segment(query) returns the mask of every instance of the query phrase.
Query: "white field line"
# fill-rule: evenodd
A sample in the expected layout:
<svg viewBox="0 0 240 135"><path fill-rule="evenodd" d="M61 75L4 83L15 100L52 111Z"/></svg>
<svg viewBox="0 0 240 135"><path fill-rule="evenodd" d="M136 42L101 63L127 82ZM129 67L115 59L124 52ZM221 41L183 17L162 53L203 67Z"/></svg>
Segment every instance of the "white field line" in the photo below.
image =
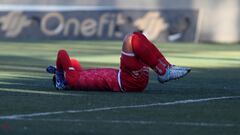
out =
<svg viewBox="0 0 240 135"><path fill-rule="evenodd" d="M198 103L212 101L218 100L233 99L239 99L240 97L240 96L225 96L221 97L215 97L209 98L195 99L181 100L169 102L160 103L162 102L149 104L136 105L122 106L104 107L88 109L76 110L57 111L53 112L44 112L36 113L24 114L20 114L4 116L0 116L0 119L15 119L28 118L41 116L45 116L61 114L69 114L85 112L91 112L104 111L120 109L124 109L139 108L143 108L157 106L165 106L183 104Z"/></svg>
<svg viewBox="0 0 240 135"><path fill-rule="evenodd" d="M227 123L213 123L199 122L166 122L166 124L175 125L190 126L196 126L200 127L198 126L205 127L240 127L240 126L239 124Z"/></svg>
<svg viewBox="0 0 240 135"><path fill-rule="evenodd" d="M75 96L80 97L84 95L82 94L73 94L65 93L57 92L43 91L29 90L12 89L8 88L3 88L5 89L0 89L0 93L1 91L5 92L9 92L22 93L37 94L50 95L65 96Z"/></svg>
<svg viewBox="0 0 240 135"><path fill-rule="evenodd" d="M216 123L198 122L174 122L158 121L154 121L136 120L94 120L76 119L49 119L43 118L39 119L27 118L19 118L21 119L16 119L14 120L33 121L38 121L55 122L62 122L79 123L98 123L115 124L131 124L148 125L156 124L161 125L169 125L184 126L188 126L205 127L240 127L240 125L239 124L227 123Z"/></svg>

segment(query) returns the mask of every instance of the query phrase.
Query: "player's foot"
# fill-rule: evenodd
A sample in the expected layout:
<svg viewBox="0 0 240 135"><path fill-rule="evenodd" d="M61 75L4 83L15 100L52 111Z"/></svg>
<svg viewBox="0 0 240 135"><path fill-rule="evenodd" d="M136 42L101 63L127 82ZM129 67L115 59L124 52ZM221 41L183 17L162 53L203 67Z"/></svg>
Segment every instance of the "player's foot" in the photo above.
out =
<svg viewBox="0 0 240 135"><path fill-rule="evenodd" d="M64 72L62 71L58 71L55 66L50 65L50 66L47 67L46 70L48 73L53 74L54 74L53 79L53 83L56 89L58 90L62 90L66 88L64 76Z"/></svg>
<svg viewBox="0 0 240 135"><path fill-rule="evenodd" d="M170 69L171 68L175 70L187 70L189 73L191 70L191 68L187 67L183 67L174 65L171 65Z"/></svg>
<svg viewBox="0 0 240 135"><path fill-rule="evenodd" d="M56 67L51 65L49 65L46 69L47 72L51 74L56 74Z"/></svg>
<svg viewBox="0 0 240 135"><path fill-rule="evenodd" d="M190 71L191 70L180 70L178 69L179 70L170 67L166 69L166 73L163 75L158 75L158 80L160 83L164 83L170 81L170 80L174 80L179 79L187 75Z"/></svg>
<svg viewBox="0 0 240 135"><path fill-rule="evenodd" d="M66 88L64 78L64 72L60 71L57 71L56 69L55 80L56 78L55 82L56 80L55 85L55 86L57 90L64 90Z"/></svg>

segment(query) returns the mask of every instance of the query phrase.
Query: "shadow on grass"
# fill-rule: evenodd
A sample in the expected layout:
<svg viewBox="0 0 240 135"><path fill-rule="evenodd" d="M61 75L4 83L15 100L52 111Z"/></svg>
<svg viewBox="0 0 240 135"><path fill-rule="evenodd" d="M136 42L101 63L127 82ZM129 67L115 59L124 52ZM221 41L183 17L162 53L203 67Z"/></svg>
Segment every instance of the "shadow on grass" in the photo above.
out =
<svg viewBox="0 0 240 135"><path fill-rule="evenodd" d="M217 93L240 93L240 76L240 72L239 68L193 68L191 73L186 77L176 81L172 81L164 84L160 84L156 79L156 76L152 71L148 87L146 89L145 93L155 93L164 94L168 93L189 94ZM1 63L0 72L0 88L6 88L38 90L52 90L54 89L52 85L51 76L45 72L45 68L50 64L55 62L50 60L45 60L40 58L21 56L1 56L0 65ZM117 64L106 63L102 63L99 66L99 63L87 62L81 62L84 67L118 67Z"/></svg>
<svg viewBox="0 0 240 135"><path fill-rule="evenodd" d="M156 77L152 72L150 83L146 91L147 93L151 93L172 94L183 94L187 96L188 95L223 95L221 94L228 95L235 95L240 94L240 82L239 75L240 77L240 72L239 68L208 68L210 69L202 68L193 68L189 75L181 79L165 83L166 84L161 84L157 82Z"/></svg>
<svg viewBox="0 0 240 135"><path fill-rule="evenodd" d="M0 89L16 89L37 90L47 90L51 89L48 77L49 77L45 71L45 68L51 61L31 57L15 56L1 56L0 65L1 63L0 72Z"/></svg>

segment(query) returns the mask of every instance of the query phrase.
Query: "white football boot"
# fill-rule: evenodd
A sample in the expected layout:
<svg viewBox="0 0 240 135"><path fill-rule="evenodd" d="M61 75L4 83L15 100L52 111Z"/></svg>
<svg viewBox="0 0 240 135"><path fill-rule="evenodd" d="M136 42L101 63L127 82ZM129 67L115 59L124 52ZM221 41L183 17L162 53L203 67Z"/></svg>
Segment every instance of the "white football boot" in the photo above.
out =
<svg viewBox="0 0 240 135"><path fill-rule="evenodd" d="M191 70L192 69L188 67L184 67L173 65L172 64L170 68L174 69L175 70L186 70L190 72Z"/></svg>
<svg viewBox="0 0 240 135"><path fill-rule="evenodd" d="M172 80L176 80L181 78L187 75L190 71L190 68L188 71L187 69L183 70L184 69L180 70L172 67L168 67L166 70L166 73L163 75L158 75L158 80L160 83L164 83L169 81Z"/></svg>

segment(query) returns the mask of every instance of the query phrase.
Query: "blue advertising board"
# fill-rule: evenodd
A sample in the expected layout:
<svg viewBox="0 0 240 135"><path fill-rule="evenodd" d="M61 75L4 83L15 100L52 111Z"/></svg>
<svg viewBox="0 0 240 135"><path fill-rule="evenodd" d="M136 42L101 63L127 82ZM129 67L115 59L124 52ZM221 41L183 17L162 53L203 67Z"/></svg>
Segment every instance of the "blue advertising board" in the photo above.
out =
<svg viewBox="0 0 240 135"><path fill-rule="evenodd" d="M125 34L138 30L142 30L147 35L150 40L167 41L173 42L176 41L190 42L195 40L195 35L197 27L198 15L198 10L108 10L92 11L79 10L75 11L0 11L0 40L122 40Z"/></svg>

